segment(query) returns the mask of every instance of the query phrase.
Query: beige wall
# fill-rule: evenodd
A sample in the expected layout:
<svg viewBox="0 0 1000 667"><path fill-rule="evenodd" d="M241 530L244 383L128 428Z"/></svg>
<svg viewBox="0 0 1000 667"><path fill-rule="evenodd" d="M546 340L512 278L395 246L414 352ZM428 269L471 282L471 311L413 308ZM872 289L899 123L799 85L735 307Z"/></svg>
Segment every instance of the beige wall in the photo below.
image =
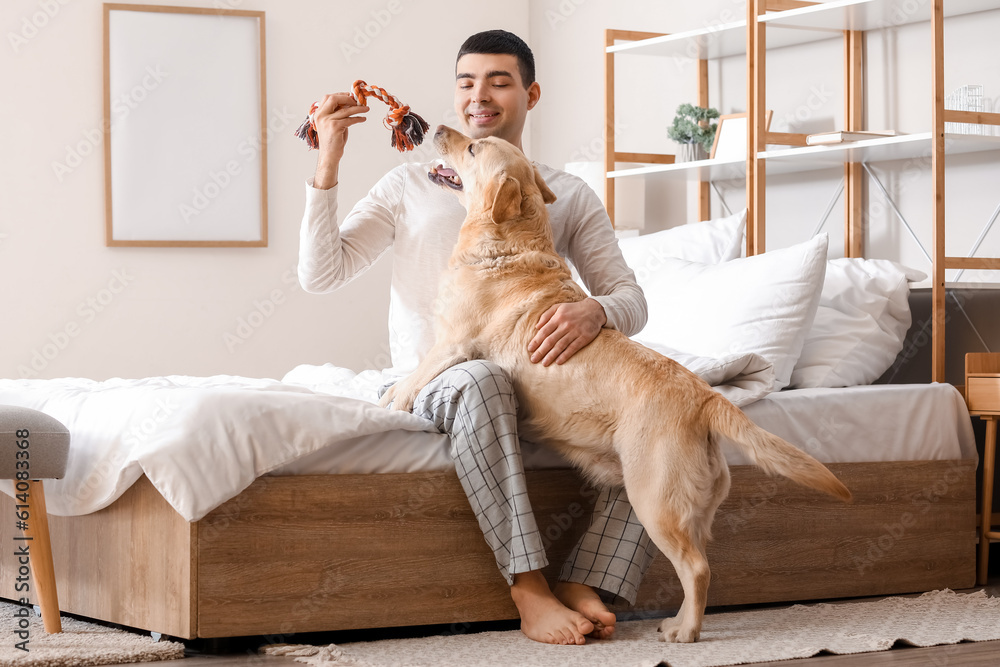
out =
<svg viewBox="0 0 1000 667"><path fill-rule="evenodd" d="M390 253L353 283L331 296L306 295L293 279L304 182L315 166L315 155L290 135L312 101L361 77L400 96L433 125L451 118L454 55L463 38L480 30L503 26L526 38L536 54L543 101L532 114L525 146L531 157L558 167L571 160L600 159L603 116L602 37L604 27L674 32L742 17L742 3L724 0L697 3L644 0L523 0L505 3L360 0L353 2L310 0L190 0L157 3L267 11L268 113L277 132L269 143L269 247L261 249L161 249L107 248L104 244L104 167L99 135L102 122L101 3L94 0L8 0L0 5L0 85L3 91L0 132L0 276L4 327L0 347L0 377L18 377L28 370L39 377L80 376L96 378L181 374L279 377L298 363L331 363L356 369L388 366L386 324ZM838 128L842 114L840 44L836 40L771 52L767 106L775 108L774 130L813 131ZM690 62L634 56L619 59L619 149L670 153L672 146L665 133L676 105L694 96L694 67ZM870 125L920 132L928 121L928 30L915 25L869 39ZM840 174L835 170L769 180L769 248L790 244L809 236L836 190ZM964 254L998 202L998 166L993 153L954 160L948 193L955 254ZM970 82L984 83L988 99L1000 100L1000 75L988 50L1000 26L999 12L949 22L948 89ZM352 206L382 174L403 159L388 147L387 132L375 121L353 131L341 175L342 209ZM927 246L930 241L929 180L925 166L876 165ZM871 254L926 268L926 262L876 193L872 194ZM646 187L647 232L683 223L694 206L687 186L651 177ZM712 104L725 113L744 110L742 58L712 64ZM356 54L344 52L369 22L392 16ZM721 184L730 207L742 206L742 186ZM839 202L827 226L836 247L842 223ZM57 173L56 165L95 146L69 173ZM982 252L1000 256L1000 231L992 232Z"/></svg>

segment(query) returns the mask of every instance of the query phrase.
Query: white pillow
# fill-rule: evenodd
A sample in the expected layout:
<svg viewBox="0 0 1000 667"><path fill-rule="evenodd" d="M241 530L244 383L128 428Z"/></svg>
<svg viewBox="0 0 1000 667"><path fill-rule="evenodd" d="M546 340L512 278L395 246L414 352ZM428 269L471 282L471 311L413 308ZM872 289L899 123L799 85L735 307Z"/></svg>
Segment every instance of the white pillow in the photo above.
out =
<svg viewBox="0 0 1000 667"><path fill-rule="evenodd" d="M774 365L776 390L787 386L817 309L826 267L827 235L821 234L802 244L713 265L666 257L642 286L648 303L649 317L646 327L634 338L660 344L690 354L720 358L736 353L755 352Z"/></svg>
<svg viewBox="0 0 1000 667"><path fill-rule="evenodd" d="M840 387L869 384L881 376L891 365L902 349L906 333L912 323L908 300L909 290L908 281L919 281L927 278L924 273L887 260L844 258L829 261L817 313L791 377L791 385L797 387Z"/></svg>
<svg viewBox="0 0 1000 667"><path fill-rule="evenodd" d="M665 258L679 258L707 264L716 264L741 257L746 217L746 208L739 212L726 218L687 224L650 234L620 239L619 245L626 262L636 275L637 282L642 286L657 269Z"/></svg>

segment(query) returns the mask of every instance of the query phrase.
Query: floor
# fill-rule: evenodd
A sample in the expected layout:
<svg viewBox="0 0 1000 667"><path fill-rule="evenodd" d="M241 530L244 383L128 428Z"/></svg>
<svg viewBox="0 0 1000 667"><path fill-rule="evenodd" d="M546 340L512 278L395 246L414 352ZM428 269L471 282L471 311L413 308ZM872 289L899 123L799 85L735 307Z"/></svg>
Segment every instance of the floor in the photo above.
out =
<svg viewBox="0 0 1000 667"><path fill-rule="evenodd" d="M754 663L754 667L822 667L832 665L839 667L863 667L887 665L914 667L941 667L992 666L1000 664L1000 641L993 641L924 648L898 646L889 651L856 655L822 655L813 658L789 661ZM182 667L229 667L252 665L302 665L290 658L258 655L256 651L257 642L252 638L213 644L189 645ZM301 635L290 640L294 643L325 644L386 638L435 634L435 629L424 627ZM988 585L967 591L985 590L989 596L1000 597L1000 550L993 548ZM490 630L517 629L517 622L477 624L470 630ZM450 627L442 627L437 632L455 631Z"/></svg>

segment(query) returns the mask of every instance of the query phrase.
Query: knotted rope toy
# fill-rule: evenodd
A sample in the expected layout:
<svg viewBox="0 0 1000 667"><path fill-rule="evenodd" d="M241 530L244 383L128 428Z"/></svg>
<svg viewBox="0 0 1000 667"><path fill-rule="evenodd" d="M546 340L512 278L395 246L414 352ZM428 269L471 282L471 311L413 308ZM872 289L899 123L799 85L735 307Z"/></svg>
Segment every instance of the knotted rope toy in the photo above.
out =
<svg viewBox="0 0 1000 667"><path fill-rule="evenodd" d="M383 122L386 128L392 130L391 146L402 152L412 150L423 141L424 135L429 129L429 125L418 115L410 111L410 107L404 105L396 98L380 87L370 85L362 80L358 80L353 83L353 97L358 105L364 105L368 96L376 97L389 106L390 110ZM296 131L295 136L305 140L311 150L318 148L318 138L313 119L319 102L313 102L309 115Z"/></svg>

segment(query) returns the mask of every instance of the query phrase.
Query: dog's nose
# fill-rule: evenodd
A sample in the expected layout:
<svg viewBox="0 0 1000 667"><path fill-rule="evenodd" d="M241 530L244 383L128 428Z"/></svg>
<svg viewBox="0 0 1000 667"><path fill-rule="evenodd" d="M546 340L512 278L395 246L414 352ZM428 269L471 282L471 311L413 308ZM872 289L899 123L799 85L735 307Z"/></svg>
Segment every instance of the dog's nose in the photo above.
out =
<svg viewBox="0 0 1000 667"><path fill-rule="evenodd" d="M442 124L437 127L435 134L435 138L440 137L446 133L448 129L448 127Z"/></svg>

